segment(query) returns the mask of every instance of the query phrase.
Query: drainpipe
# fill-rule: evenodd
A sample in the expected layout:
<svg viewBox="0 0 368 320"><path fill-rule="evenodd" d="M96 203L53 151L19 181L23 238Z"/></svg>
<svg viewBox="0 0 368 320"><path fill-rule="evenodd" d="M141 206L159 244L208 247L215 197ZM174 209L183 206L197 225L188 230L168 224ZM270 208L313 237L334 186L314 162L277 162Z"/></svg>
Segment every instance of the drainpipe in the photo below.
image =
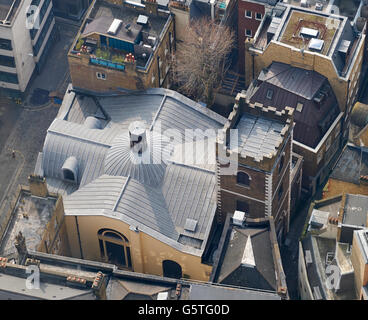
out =
<svg viewBox="0 0 368 320"><path fill-rule="evenodd" d="M78 238L80 251L81 259L84 259L82 250L81 241L79 229L79 226L77 216L75 216L75 219L77 231Z"/></svg>
<svg viewBox="0 0 368 320"><path fill-rule="evenodd" d="M215 0L210 0L211 8L211 18L213 22L215 18Z"/></svg>

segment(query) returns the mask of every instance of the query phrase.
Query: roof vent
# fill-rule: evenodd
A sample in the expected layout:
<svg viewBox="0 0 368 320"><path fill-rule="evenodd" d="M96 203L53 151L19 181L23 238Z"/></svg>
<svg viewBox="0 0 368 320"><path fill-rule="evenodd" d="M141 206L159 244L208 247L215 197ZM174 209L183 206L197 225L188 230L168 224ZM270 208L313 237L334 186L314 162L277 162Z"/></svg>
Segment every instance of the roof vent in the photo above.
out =
<svg viewBox="0 0 368 320"><path fill-rule="evenodd" d="M168 296L168 292L160 292L159 294L158 292L157 299L158 300L168 300L169 294Z"/></svg>
<svg viewBox="0 0 368 320"><path fill-rule="evenodd" d="M139 121L134 121L136 122L131 123L129 127L130 146L131 148L135 148L138 152L138 153L142 153L146 148L147 147L146 130L144 124Z"/></svg>
<svg viewBox="0 0 368 320"><path fill-rule="evenodd" d="M137 24L143 25L147 25L148 21L148 17L144 15L139 15L137 20Z"/></svg>
<svg viewBox="0 0 368 320"><path fill-rule="evenodd" d="M197 224L197 220L190 219L186 219L186 223L185 224L184 229L188 231L194 232L196 228Z"/></svg>
<svg viewBox="0 0 368 320"><path fill-rule="evenodd" d="M117 32L122 23L122 20L118 19L114 19L108 30L108 33L111 34L115 35Z"/></svg>
<svg viewBox="0 0 368 320"><path fill-rule="evenodd" d="M301 36L312 38L318 38L319 32L318 30L305 27L302 27L300 33Z"/></svg>
<svg viewBox="0 0 368 320"><path fill-rule="evenodd" d="M324 40L313 38L312 38L309 43L308 49L314 51L316 51L321 52L324 46Z"/></svg>
<svg viewBox="0 0 368 320"><path fill-rule="evenodd" d="M233 217L232 216L233 223L234 225L239 226L243 226L243 224L245 220L245 212L239 211L235 211Z"/></svg>
<svg viewBox="0 0 368 320"><path fill-rule="evenodd" d="M102 129L102 125L100 120L92 116L88 116L90 117L87 117L84 123L85 126L90 129Z"/></svg>

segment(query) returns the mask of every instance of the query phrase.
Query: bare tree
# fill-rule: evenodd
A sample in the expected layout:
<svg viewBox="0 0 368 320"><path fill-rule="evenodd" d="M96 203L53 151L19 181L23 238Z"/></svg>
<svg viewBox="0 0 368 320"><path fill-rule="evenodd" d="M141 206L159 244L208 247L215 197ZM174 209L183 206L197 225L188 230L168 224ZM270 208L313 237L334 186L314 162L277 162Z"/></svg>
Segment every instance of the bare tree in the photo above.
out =
<svg viewBox="0 0 368 320"><path fill-rule="evenodd" d="M173 78L179 86L179 90L185 94L196 100L201 100L207 104L207 106L211 106L214 102L216 91L221 87L222 78L226 72L229 65L229 55L235 44L235 39L234 34L229 27L217 24L210 20L204 18L193 22L187 29L183 42L179 45L173 68Z"/></svg>

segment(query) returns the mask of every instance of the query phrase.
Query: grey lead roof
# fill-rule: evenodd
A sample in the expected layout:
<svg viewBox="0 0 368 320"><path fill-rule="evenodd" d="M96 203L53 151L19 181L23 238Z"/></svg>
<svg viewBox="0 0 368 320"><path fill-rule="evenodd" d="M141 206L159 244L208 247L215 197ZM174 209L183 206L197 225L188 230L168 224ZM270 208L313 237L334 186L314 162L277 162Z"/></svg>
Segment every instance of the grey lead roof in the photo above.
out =
<svg viewBox="0 0 368 320"><path fill-rule="evenodd" d="M59 114L48 130L44 146L37 169L46 177L50 191L64 194L65 215L102 215L121 220L174 247L200 255L206 243L216 208L216 179L213 165L199 165L178 161L178 151L166 156L166 162L155 165L131 165L131 149L122 147L129 139L129 125L136 120L144 123L148 142L149 134L158 135L163 140L170 141L170 137L175 137L174 142L180 151L187 145L192 137L196 135L196 142L208 139L213 142L216 135L216 129L222 128L226 119L175 92L165 89L150 89L143 93L93 98L82 97L68 89ZM78 184L74 185L63 180L62 168L66 160L71 157L76 157L78 165ZM109 118L102 129L92 129L84 124L87 117L101 115L99 104L107 114ZM186 229L187 218L198 222L193 232ZM156 150L166 154L165 143Z"/></svg>
<svg viewBox="0 0 368 320"><path fill-rule="evenodd" d="M320 74L316 72L295 67L291 67L288 65L283 63L273 62L266 70L266 72L262 71L259 76L258 80L266 82L293 93L306 99L311 100L316 94L326 80L326 78Z"/></svg>
<svg viewBox="0 0 368 320"><path fill-rule="evenodd" d="M237 149L243 156L249 156L254 158L260 160L266 155L271 155L275 152L277 148L282 142L281 132L285 125L276 121L272 121L264 118L253 116L249 114L243 114L235 128L238 129L238 139L237 143L231 138L230 147L233 150Z"/></svg>

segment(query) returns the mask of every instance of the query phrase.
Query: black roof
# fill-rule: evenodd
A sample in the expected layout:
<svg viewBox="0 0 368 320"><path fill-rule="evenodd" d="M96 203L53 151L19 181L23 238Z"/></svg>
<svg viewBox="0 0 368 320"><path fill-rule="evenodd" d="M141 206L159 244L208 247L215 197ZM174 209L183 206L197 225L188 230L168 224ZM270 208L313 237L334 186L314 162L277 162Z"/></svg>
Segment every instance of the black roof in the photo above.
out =
<svg viewBox="0 0 368 320"><path fill-rule="evenodd" d="M272 251L269 228L236 228L230 229L232 233L224 248L224 254L218 273L217 282L224 284L257 289L273 291L277 291L277 285L275 268ZM254 257L255 267L242 263L244 251L246 247L247 241L250 241Z"/></svg>
<svg viewBox="0 0 368 320"><path fill-rule="evenodd" d="M271 106L281 111L287 106L296 109L294 113L295 126L294 131L294 136L295 140L310 147L315 148L336 119L340 112L337 99L328 81L325 77L314 71L310 70L306 70L281 63L273 62L270 66L261 72L255 84L255 88L247 92L249 98L251 103L257 102L262 104L266 107ZM303 104L302 110L298 111L297 104ZM322 97L323 93L323 98L321 102L317 102L318 98ZM272 95L266 94L272 91Z"/></svg>

